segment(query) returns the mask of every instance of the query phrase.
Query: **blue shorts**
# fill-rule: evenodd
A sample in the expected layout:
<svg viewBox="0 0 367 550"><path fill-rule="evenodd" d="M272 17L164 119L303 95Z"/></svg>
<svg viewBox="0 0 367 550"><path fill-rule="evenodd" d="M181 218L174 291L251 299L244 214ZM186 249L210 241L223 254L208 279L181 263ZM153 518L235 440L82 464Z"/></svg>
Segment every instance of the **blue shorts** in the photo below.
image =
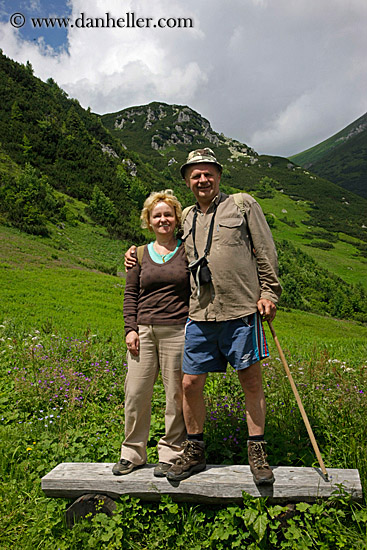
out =
<svg viewBox="0 0 367 550"><path fill-rule="evenodd" d="M188 319L186 326L183 365L183 373L192 375L205 374L209 372L225 372L229 362L237 371L248 367L269 355L265 334L260 315L256 313L234 320L218 322L199 322Z"/></svg>

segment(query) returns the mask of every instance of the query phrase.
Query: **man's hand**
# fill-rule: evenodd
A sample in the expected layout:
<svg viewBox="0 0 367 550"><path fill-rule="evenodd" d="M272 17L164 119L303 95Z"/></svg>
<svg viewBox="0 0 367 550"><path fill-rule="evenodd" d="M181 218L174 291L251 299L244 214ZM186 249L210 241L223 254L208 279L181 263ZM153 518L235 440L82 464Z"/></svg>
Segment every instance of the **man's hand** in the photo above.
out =
<svg viewBox="0 0 367 550"><path fill-rule="evenodd" d="M137 356L139 353L139 336L136 331L131 331L127 334L126 338L126 342L128 350L133 356Z"/></svg>
<svg viewBox="0 0 367 550"><path fill-rule="evenodd" d="M257 303L257 307L260 314L264 320L269 321L273 321L276 315L276 305L271 301L267 299L260 299Z"/></svg>
<svg viewBox="0 0 367 550"><path fill-rule="evenodd" d="M134 245L132 245L127 251L125 254L125 259L124 264L126 272L129 268L130 268L134 267L135 263L136 265L137 260L136 256L131 255L136 253L136 248L138 248Z"/></svg>

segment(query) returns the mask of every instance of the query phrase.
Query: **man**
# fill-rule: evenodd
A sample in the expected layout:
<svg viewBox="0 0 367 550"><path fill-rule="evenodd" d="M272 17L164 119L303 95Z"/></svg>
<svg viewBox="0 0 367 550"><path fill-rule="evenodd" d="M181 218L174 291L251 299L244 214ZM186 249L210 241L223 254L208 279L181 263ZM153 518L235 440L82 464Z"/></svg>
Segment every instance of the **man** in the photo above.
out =
<svg viewBox="0 0 367 550"><path fill-rule="evenodd" d="M202 284L194 266L192 273L189 319L186 326L185 347L183 366L183 411L188 435L183 454L167 473L167 479L180 481L205 468L203 430L206 412L203 391L208 372L225 371L228 361L236 370L245 395L246 411L249 436L248 443L248 457L255 484L273 483L274 477L266 459L264 435L266 406L262 383L260 360L268 355L261 319L273 320L276 313L276 304L282 290L277 277L277 257L271 233L260 206L250 195L241 194L242 209L231 197L219 191L222 169L211 148L191 151L180 172L197 201L184 220L183 237L189 262L194 264L205 256L212 280ZM208 238L212 224L212 238Z"/></svg>
<svg viewBox="0 0 367 550"><path fill-rule="evenodd" d="M260 206L250 195L243 193L236 199L221 192L219 188L223 168L210 148L192 150L180 172L198 202L184 214L183 238L191 272L191 291L189 317L186 327L183 367L183 410L187 433L183 453L165 475L171 480L182 480L206 467L203 433L206 412L203 392L208 372L225 372L228 362L236 369L245 397L248 432L248 459L255 483L259 485L274 483L274 477L267 461L264 437L266 408L260 362L268 353L261 318L272 321L276 313L276 304L282 291L277 276L277 255L270 230Z"/></svg>

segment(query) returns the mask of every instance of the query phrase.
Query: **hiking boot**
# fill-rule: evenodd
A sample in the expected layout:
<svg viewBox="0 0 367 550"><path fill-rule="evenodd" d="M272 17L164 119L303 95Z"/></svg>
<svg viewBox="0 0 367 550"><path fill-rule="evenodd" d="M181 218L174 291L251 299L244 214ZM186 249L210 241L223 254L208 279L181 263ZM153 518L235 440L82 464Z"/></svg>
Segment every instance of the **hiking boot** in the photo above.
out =
<svg viewBox="0 0 367 550"><path fill-rule="evenodd" d="M135 465L131 462L125 459L120 459L113 467L111 472L115 475L124 475L129 473L133 470L138 468L142 466Z"/></svg>
<svg viewBox="0 0 367 550"><path fill-rule="evenodd" d="M166 474L168 470L172 467L172 464L163 462L159 462L155 467L153 473L154 476L157 477L166 477Z"/></svg>
<svg viewBox="0 0 367 550"><path fill-rule="evenodd" d="M205 453L205 446L204 442L191 440L186 440L183 444L183 454L177 459L175 464L167 471L166 478L173 481L177 481L185 479L189 477L194 473L204 470L206 466Z"/></svg>
<svg viewBox="0 0 367 550"><path fill-rule="evenodd" d="M258 441L247 441L248 449L248 460L255 484L257 485L272 484L274 483L274 476L272 471L267 461L267 455L265 451L266 442L264 441L256 442Z"/></svg>

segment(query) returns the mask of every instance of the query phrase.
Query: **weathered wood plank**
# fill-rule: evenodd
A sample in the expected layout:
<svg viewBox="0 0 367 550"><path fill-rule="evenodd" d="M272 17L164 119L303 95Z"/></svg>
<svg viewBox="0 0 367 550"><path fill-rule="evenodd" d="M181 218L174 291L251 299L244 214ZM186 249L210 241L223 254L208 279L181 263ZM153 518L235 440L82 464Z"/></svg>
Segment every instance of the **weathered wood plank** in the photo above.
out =
<svg viewBox="0 0 367 550"><path fill-rule="evenodd" d="M47 496L54 497L77 498L86 493L107 495L115 499L123 495L128 495L148 501L160 500L160 494L169 494L175 502L218 503L242 503L242 491L256 497L268 497L270 502L296 502L303 501L312 502L319 498L328 498L334 491L338 491L338 484L342 484L345 490L357 501L361 501L363 496L358 470L328 469L329 481L325 481L320 471L315 468L273 467L275 482L273 486L256 487L248 465L208 465L206 470L180 482L172 482L164 478L154 478L153 473L154 465L147 465L124 476L114 476L111 471L113 464L107 463L61 463L42 479L41 486Z"/></svg>

